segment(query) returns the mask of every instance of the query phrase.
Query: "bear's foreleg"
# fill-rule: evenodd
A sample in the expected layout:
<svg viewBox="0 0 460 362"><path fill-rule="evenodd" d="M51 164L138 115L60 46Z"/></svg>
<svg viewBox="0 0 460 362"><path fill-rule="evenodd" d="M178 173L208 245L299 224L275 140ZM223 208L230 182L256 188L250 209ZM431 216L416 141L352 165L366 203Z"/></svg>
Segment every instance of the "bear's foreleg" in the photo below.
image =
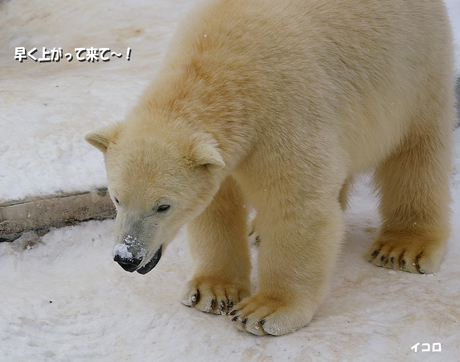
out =
<svg viewBox="0 0 460 362"><path fill-rule="evenodd" d="M188 236L190 248L195 267L193 278L188 282L185 288L182 300L183 304L205 312L220 314L226 314L242 299L250 294L250 258L247 234L247 212L238 185L230 176L224 181L212 202L203 213L188 224Z"/></svg>
<svg viewBox="0 0 460 362"><path fill-rule="evenodd" d="M261 209L257 215L258 229L261 239L259 254L259 276L260 282L256 294L241 301L230 314L239 329L258 335L281 335L292 332L308 324L316 311L319 304L327 292L329 277L338 254L343 234L343 212L337 199L309 201L292 207L281 208L282 203L273 194L266 196L273 201L273 207Z"/></svg>

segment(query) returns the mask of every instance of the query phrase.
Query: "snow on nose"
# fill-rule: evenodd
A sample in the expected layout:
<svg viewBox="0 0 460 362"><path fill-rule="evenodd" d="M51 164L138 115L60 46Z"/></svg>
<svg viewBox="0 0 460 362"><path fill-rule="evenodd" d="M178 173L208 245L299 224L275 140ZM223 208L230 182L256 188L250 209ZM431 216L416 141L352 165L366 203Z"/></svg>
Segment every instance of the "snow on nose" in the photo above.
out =
<svg viewBox="0 0 460 362"><path fill-rule="evenodd" d="M142 260L142 259L146 254L146 250L141 244L140 238L127 234L122 239L122 243L118 243L114 246L112 254L114 258L117 256L121 258L126 260L133 259L138 259Z"/></svg>
<svg viewBox="0 0 460 362"><path fill-rule="evenodd" d="M113 249L113 251L112 253L114 258L119 257L119 258L127 260L132 259L134 258L133 254L130 252L128 248L129 248L128 245L124 244L116 244Z"/></svg>
<svg viewBox="0 0 460 362"><path fill-rule="evenodd" d="M128 234L122 238L122 243L115 244L113 250L112 254L115 261L125 270L131 272L135 271L138 268L146 254L146 250L141 244L139 238Z"/></svg>

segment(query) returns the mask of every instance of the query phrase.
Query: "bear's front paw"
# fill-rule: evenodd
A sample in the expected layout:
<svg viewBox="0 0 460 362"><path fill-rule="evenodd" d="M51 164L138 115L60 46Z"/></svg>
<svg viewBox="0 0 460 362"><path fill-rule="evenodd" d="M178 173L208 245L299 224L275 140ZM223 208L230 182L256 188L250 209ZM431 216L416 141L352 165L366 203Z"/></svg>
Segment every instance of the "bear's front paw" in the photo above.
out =
<svg viewBox="0 0 460 362"><path fill-rule="evenodd" d="M244 286L232 283L221 283L209 280L193 279L187 283L184 289L183 297L181 302L188 307L193 307L203 312L226 315L236 304L249 295L249 287L244 287Z"/></svg>
<svg viewBox="0 0 460 362"><path fill-rule="evenodd" d="M253 296L245 299L236 305L234 309L230 313L233 322L235 322L238 329L249 332L256 335L263 335L267 334L276 336L291 333L300 328L308 324L313 316L314 310L310 310L304 306L289 302L287 298L278 299L257 294Z"/></svg>

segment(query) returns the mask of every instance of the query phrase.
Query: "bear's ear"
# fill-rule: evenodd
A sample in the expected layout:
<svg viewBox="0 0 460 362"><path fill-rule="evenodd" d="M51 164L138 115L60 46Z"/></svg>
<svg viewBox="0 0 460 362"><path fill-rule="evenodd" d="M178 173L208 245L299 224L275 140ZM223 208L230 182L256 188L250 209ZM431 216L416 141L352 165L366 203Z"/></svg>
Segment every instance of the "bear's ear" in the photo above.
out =
<svg viewBox="0 0 460 362"><path fill-rule="evenodd" d="M212 169L221 169L225 167L225 163L217 148L213 145L208 143L202 143L195 148L193 156L193 161L196 166L206 166Z"/></svg>
<svg viewBox="0 0 460 362"><path fill-rule="evenodd" d="M117 125L109 125L111 126L106 126L99 129L93 132L91 132L85 135L85 140L98 149L103 152L106 152L107 148L111 141L114 137L117 129Z"/></svg>

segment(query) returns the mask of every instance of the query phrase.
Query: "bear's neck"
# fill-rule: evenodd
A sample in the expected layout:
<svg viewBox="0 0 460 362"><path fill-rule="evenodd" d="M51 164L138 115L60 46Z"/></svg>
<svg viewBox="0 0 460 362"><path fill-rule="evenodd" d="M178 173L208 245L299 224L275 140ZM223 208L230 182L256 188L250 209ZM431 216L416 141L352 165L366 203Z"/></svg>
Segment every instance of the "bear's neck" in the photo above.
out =
<svg viewBox="0 0 460 362"><path fill-rule="evenodd" d="M248 108L245 99L245 95L235 80L230 78L224 79L214 79L208 74L198 74L197 70L183 70L171 69L160 74L145 94L142 101L144 109L149 109L151 114L149 118L154 124L156 132L163 132L168 135L167 139L174 139L178 142L189 142L201 135L205 138L212 137L218 144L224 161L230 170L236 167L246 156L250 151L256 127L250 123L255 121L248 113Z"/></svg>

